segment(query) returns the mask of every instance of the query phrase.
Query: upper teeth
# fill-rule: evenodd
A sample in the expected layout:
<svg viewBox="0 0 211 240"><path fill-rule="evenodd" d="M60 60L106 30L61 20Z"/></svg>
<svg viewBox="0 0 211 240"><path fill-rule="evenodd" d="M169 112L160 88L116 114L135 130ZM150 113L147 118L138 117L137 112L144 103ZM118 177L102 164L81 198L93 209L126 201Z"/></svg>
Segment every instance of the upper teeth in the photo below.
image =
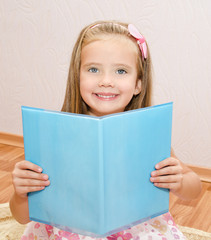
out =
<svg viewBox="0 0 211 240"><path fill-rule="evenodd" d="M115 95L111 95L109 96L97 94L99 97L106 98L110 98L115 97Z"/></svg>

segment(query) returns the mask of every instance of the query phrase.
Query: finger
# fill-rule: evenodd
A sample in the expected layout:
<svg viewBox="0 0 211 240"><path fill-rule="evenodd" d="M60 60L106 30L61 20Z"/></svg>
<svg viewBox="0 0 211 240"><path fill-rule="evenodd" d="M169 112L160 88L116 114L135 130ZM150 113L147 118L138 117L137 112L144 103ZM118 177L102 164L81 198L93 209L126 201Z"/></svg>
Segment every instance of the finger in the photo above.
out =
<svg viewBox="0 0 211 240"><path fill-rule="evenodd" d="M151 177L150 180L151 182L156 183L179 183L179 185L182 181L182 174L178 174L176 175L171 175L156 177Z"/></svg>
<svg viewBox="0 0 211 240"><path fill-rule="evenodd" d="M25 160L21 161L16 164L16 167L23 170L28 169L32 171L41 173L42 172L42 168L39 166L29 161Z"/></svg>
<svg viewBox="0 0 211 240"><path fill-rule="evenodd" d="M39 173L29 170L23 170L17 169L13 174L13 176L19 178L34 179L44 180L48 180L48 176L47 174L43 174Z"/></svg>
<svg viewBox="0 0 211 240"><path fill-rule="evenodd" d="M167 166L169 167L165 167L163 168L152 172L151 175L152 177L156 176L169 175L181 174L182 172L182 167L178 166Z"/></svg>
<svg viewBox="0 0 211 240"><path fill-rule="evenodd" d="M21 187L30 186L28 187L43 186L41 187L45 186L47 186L51 183L50 182L49 180L45 181L36 180L32 179L25 179L17 178L15 181L15 185L17 189L17 187Z"/></svg>
<svg viewBox="0 0 211 240"><path fill-rule="evenodd" d="M170 189L170 190L174 190L179 188L179 184L177 183L154 183L154 186L161 188Z"/></svg>
<svg viewBox="0 0 211 240"><path fill-rule="evenodd" d="M24 187L20 187L16 189L16 193L19 195L27 195L27 193L32 192L44 190L46 188L43 186L36 186L32 187L26 186Z"/></svg>
<svg viewBox="0 0 211 240"><path fill-rule="evenodd" d="M169 166L174 166L179 164L179 160L175 158L171 157L169 158L168 158L162 161L155 165L156 170L157 169L159 169Z"/></svg>

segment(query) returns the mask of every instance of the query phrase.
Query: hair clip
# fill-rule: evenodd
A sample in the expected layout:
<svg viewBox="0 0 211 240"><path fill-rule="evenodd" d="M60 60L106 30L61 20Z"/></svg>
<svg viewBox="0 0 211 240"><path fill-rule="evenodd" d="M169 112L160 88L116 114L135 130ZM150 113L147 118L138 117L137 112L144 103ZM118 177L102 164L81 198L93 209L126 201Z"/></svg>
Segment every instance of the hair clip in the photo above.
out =
<svg viewBox="0 0 211 240"><path fill-rule="evenodd" d="M145 60L147 57L147 47L145 39L139 32L136 27L133 24L129 24L128 26L128 30L131 35L136 39L142 54L142 56Z"/></svg>

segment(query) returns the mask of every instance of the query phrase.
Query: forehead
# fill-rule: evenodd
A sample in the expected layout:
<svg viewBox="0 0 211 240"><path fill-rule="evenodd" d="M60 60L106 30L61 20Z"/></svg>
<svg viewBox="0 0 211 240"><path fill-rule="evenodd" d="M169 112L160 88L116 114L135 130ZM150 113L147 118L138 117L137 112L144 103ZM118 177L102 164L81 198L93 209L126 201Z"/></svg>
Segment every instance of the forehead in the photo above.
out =
<svg viewBox="0 0 211 240"><path fill-rule="evenodd" d="M133 37L125 36L127 35L116 34L112 34L104 33L106 34L100 33L102 34L97 34L96 36L89 38L85 41L84 45L82 45L82 48L94 42L99 41L101 40L106 42L107 41L114 42L119 42L125 44L125 46L131 47L131 49L138 52L138 45L136 41Z"/></svg>
<svg viewBox="0 0 211 240"><path fill-rule="evenodd" d="M83 46L81 54L81 60L88 60L92 58L99 58L105 56L110 58L106 60L118 59L127 60L127 58L134 58L135 62L139 53L140 55L138 47L136 42L132 41L129 37L125 36L120 36L112 34L109 35L99 36L96 40L90 42L84 46Z"/></svg>

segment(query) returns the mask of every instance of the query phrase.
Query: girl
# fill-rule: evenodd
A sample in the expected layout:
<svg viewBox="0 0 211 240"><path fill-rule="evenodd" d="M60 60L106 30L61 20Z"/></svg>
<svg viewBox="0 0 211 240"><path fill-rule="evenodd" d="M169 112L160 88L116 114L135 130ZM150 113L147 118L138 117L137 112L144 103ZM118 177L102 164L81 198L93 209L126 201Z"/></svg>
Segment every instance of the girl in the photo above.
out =
<svg viewBox="0 0 211 240"><path fill-rule="evenodd" d="M95 116L100 116L150 106L151 102L151 61L148 47L144 38L136 29L133 25L117 22L102 22L100 21L85 27L80 34L73 50L66 90L66 94L62 110L67 112L87 114ZM26 229L22 240L27 239L91 239L91 238L63 231L51 226L40 223L30 222L28 208L28 202L27 193L42 190L49 185L48 175L42 173L42 168L25 160L16 164L13 173L13 181L15 192L11 199L10 204L11 211L18 222L24 224L29 222ZM201 190L201 185L198 176L177 159L172 150L171 157L162 161L155 166L156 170L151 173L150 181L157 187L170 189L171 192L184 199L192 199L197 197ZM168 213L143 223L121 232L107 237L108 239L185 239L176 226L170 214Z"/></svg>

